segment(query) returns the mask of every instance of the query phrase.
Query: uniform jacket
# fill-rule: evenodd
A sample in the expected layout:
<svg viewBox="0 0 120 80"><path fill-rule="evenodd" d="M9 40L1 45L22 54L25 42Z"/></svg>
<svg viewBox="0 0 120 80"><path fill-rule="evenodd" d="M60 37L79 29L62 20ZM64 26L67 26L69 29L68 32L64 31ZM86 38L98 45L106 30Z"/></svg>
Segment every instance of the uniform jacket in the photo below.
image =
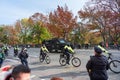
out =
<svg viewBox="0 0 120 80"><path fill-rule="evenodd" d="M71 47L66 45L65 47L64 45L64 52L74 53L74 51Z"/></svg>
<svg viewBox="0 0 120 80"><path fill-rule="evenodd" d="M47 52L48 53L49 52L47 48L44 46L42 46L40 52L42 53L46 53Z"/></svg>
<svg viewBox="0 0 120 80"><path fill-rule="evenodd" d="M107 71L109 67L109 66L108 62L107 57L106 57L102 55L98 56L91 56L90 59L86 65L87 70L89 74L91 80L107 80L108 78Z"/></svg>

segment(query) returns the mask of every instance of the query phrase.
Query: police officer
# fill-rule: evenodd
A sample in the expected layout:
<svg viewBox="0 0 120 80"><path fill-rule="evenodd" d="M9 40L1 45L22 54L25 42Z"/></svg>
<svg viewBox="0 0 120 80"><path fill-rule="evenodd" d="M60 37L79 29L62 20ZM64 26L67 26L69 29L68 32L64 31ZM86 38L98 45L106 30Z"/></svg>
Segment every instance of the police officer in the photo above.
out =
<svg viewBox="0 0 120 80"><path fill-rule="evenodd" d="M100 42L98 46L102 51L103 53L104 51L107 55L108 51L104 48L104 42Z"/></svg>
<svg viewBox="0 0 120 80"><path fill-rule="evenodd" d="M67 59L67 64L69 64L70 58L70 54L73 53L74 53L74 51L71 47L70 45L65 45L64 48L64 52L62 52L66 55Z"/></svg>
<svg viewBox="0 0 120 80"><path fill-rule="evenodd" d="M47 53L49 52L45 45L46 44L42 44L40 52L40 56L41 54L44 61L46 54Z"/></svg>
<svg viewBox="0 0 120 80"><path fill-rule="evenodd" d="M107 57L106 58L103 54L102 56L102 50L97 46L95 46L94 49L94 56L91 56L89 61L87 62L86 66L88 73L90 77L90 80L108 80L107 69L108 71L109 66L108 62Z"/></svg>
<svg viewBox="0 0 120 80"><path fill-rule="evenodd" d="M19 50L18 46L15 46L14 49L14 56L16 57L18 54L18 50Z"/></svg>
<svg viewBox="0 0 120 80"><path fill-rule="evenodd" d="M8 51L9 49L7 45L5 46L3 46L2 49L5 54L5 56L8 56Z"/></svg>

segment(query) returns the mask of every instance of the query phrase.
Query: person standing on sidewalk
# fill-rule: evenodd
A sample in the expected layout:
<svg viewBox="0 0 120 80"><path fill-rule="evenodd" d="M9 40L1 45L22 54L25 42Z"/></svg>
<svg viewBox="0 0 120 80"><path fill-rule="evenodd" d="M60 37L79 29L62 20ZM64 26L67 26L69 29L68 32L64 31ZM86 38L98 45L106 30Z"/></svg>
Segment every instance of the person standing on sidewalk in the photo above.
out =
<svg viewBox="0 0 120 80"><path fill-rule="evenodd" d="M109 64L108 63L107 56L106 58L103 54L102 56L102 50L97 46L95 46L94 49L94 53L95 55L94 56L90 56L90 60L87 62L86 66L90 79L91 80L108 80L107 70L109 69Z"/></svg>
<svg viewBox="0 0 120 80"><path fill-rule="evenodd" d="M26 48L22 48L22 49L19 55L18 56L18 57L21 61L22 64L28 67L28 61L27 60L28 56L27 49Z"/></svg>

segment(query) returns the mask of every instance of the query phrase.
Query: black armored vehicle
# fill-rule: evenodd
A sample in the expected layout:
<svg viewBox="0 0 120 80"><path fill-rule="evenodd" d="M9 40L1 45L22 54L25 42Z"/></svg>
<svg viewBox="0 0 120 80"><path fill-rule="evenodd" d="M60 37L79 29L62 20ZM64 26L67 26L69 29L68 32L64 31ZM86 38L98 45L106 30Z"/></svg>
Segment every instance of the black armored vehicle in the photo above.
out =
<svg viewBox="0 0 120 80"><path fill-rule="evenodd" d="M49 40L45 40L41 43L44 44L45 44L45 45L49 51L49 52L53 53L54 52L62 52L65 45L71 45L72 49L73 47L73 45L69 42L61 38L54 38Z"/></svg>

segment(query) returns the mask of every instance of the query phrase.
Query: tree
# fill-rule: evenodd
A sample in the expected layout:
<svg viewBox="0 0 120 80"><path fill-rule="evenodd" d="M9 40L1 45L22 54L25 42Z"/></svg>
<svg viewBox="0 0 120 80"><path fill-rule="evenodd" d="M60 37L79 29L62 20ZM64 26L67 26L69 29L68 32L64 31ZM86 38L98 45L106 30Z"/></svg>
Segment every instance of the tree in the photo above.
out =
<svg viewBox="0 0 120 80"><path fill-rule="evenodd" d="M16 32L16 36L18 39L18 43L22 44L26 44L29 43L30 39L29 41L30 30L31 31L30 29L29 22L27 18L22 18L24 19L18 20L17 21L14 28Z"/></svg>
<svg viewBox="0 0 120 80"><path fill-rule="evenodd" d="M119 16L117 15L119 14L117 10L119 9L116 7L115 7L115 0L113 0L114 2L114 3L111 4L111 2L107 0L90 0L93 2L88 4L90 5L88 5L83 9L85 10L80 10L79 13L79 15L82 20L87 22L89 29L94 30L100 31L98 33L100 32L104 42L108 42L108 40L110 40L109 42L113 41L117 41L118 37L119 37L119 33L120 29L118 26L115 26L116 21L118 23L119 20L118 19ZM114 4L114 6L112 5L113 4Z"/></svg>
<svg viewBox="0 0 120 80"><path fill-rule="evenodd" d="M31 34L33 37L33 41L36 41L33 43L37 42L37 44L39 44L45 39L49 39L50 38L50 34L47 29L47 28L44 27L44 26L37 23L35 24L34 24L32 28L30 29L32 29Z"/></svg>
<svg viewBox="0 0 120 80"><path fill-rule="evenodd" d="M3 38L3 26L1 26L0 29L0 34L1 38L0 36L0 42L2 42Z"/></svg>
<svg viewBox="0 0 120 80"><path fill-rule="evenodd" d="M48 21L46 16L45 16L41 13L36 13L30 17L29 20L31 32L31 36L34 40L34 42L35 44L37 40L37 44L40 44L43 40L51 38L51 35L48 30L46 26L47 26Z"/></svg>
<svg viewBox="0 0 120 80"><path fill-rule="evenodd" d="M61 37L65 39L68 39L69 35L73 29L77 26L76 19L77 21L77 17L74 17L71 11L69 11L67 6L65 4L65 7L62 7L58 6L57 10L53 11L55 12L50 12L49 17L49 23L48 27L50 31L51 31L53 35L57 37Z"/></svg>
<svg viewBox="0 0 120 80"><path fill-rule="evenodd" d="M16 32L13 26L5 25L3 25L0 29L0 35L1 33L0 37L1 35L0 41L5 44L11 44L11 45L17 42Z"/></svg>
<svg viewBox="0 0 120 80"><path fill-rule="evenodd" d="M17 33L14 27L12 26L7 26L7 32L9 32L8 36L7 34L9 40L9 44L13 45L18 43L18 39L19 39L17 35Z"/></svg>

